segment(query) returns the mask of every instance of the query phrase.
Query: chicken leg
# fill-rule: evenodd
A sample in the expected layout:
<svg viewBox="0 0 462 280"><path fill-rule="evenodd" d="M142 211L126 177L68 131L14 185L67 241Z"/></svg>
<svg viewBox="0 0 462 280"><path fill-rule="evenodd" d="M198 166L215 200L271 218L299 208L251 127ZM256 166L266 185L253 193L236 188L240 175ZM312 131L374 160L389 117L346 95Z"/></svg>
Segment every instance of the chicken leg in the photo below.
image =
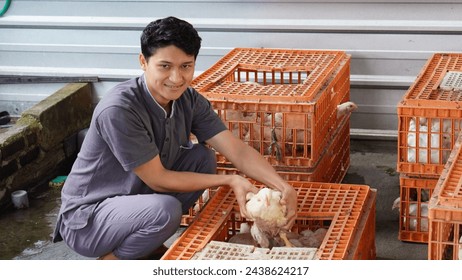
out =
<svg viewBox="0 0 462 280"><path fill-rule="evenodd" d="M281 238L284 242L286 247L296 247L288 240L286 232L282 232L282 230L279 234Z"/></svg>

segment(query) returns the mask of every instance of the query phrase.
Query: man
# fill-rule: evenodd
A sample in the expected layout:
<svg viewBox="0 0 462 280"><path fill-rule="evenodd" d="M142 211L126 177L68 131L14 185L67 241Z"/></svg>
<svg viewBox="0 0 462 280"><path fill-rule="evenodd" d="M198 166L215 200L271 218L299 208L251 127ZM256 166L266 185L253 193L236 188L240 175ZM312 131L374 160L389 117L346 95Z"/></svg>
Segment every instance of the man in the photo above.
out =
<svg viewBox="0 0 462 280"><path fill-rule="evenodd" d="M294 223L296 212L296 191L282 179L259 153L234 136L224 125L207 100L190 86L194 73L195 64L202 40L192 25L173 16L151 22L144 30L141 36L141 52L139 59L144 75L120 84L107 93L96 106L88 132L75 162L62 190L62 203L54 236L54 241L64 240L68 246L81 255L103 259L136 259L144 257L162 247L164 242L176 232L180 225L182 215L191 207L206 188L226 185L231 187L236 196L242 215L246 216L245 201L246 193L259 191L245 178L238 175L216 175L216 157L214 151L206 147L205 142L223 155L248 176L282 192L284 202L287 206L288 228ZM191 133L195 135L199 143L194 145L190 140Z"/></svg>

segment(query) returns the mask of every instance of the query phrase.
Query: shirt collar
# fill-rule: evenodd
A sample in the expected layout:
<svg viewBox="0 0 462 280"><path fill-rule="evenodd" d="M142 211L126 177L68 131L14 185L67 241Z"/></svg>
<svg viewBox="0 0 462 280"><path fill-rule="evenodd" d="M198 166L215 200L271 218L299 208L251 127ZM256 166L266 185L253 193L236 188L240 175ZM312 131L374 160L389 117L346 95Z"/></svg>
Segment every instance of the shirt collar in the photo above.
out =
<svg viewBox="0 0 462 280"><path fill-rule="evenodd" d="M170 116L168 116L167 112L155 99L151 93L147 85L146 78L145 79L145 74L143 74L143 78L142 79L145 89L146 90L148 94L154 102L158 108L160 108L164 113L165 118L170 118L174 115L175 105L176 100L173 100L172 104L172 108Z"/></svg>

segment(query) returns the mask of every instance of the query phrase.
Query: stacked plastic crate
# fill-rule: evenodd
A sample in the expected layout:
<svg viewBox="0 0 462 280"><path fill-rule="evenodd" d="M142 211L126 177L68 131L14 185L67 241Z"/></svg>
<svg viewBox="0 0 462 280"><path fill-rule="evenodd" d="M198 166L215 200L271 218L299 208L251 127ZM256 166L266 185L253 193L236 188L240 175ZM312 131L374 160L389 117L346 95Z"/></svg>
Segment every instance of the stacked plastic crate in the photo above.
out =
<svg viewBox="0 0 462 280"><path fill-rule="evenodd" d="M461 127L460 121L462 116L462 110L459 105L462 100L461 90L462 64L462 54L448 53L437 53L430 57L413 84L406 93L398 105L398 156L397 170L400 174L400 196L399 207L400 211L399 230L399 240L406 241L424 243L428 242L429 225L428 220L428 203L455 143Z"/></svg>
<svg viewBox="0 0 462 280"><path fill-rule="evenodd" d="M249 222L241 217L233 192L226 186L220 187L194 219L186 230L169 249L162 259L219 259L252 258L258 250L258 259L375 259L375 202L376 192L368 186L340 184L346 173L350 163L350 137L349 114L339 114L338 105L348 102L350 97L350 56L343 51L323 50L301 50L238 48L230 52L193 81L192 86L207 98L232 133L261 153L283 178L297 189L299 211L293 232L323 228L328 232L319 248L274 248L267 250L225 243L239 231L242 222ZM217 153L218 173L231 174L240 172L225 157ZM262 183L254 182L257 187L261 187Z"/></svg>
<svg viewBox="0 0 462 280"><path fill-rule="evenodd" d="M292 248L282 247L265 250L251 246L235 246L236 244L226 243L230 238L239 232L241 223L246 221L241 218L238 205L233 192L229 187L220 187L216 193L194 221L170 247L161 259L168 260L213 259L252 259L256 255L258 259L307 259L334 260L357 259L375 259L376 255L375 238L375 212L376 192L367 186L330 183L300 182L291 182L298 192L298 214L292 232L300 232L306 229L312 229L325 228L327 232L319 248ZM262 184L255 183L258 188ZM221 243L213 243L214 240Z"/></svg>
<svg viewBox="0 0 462 280"><path fill-rule="evenodd" d="M341 51L245 48L237 48L232 50L194 80L192 85L211 102L213 107L228 127L235 135L260 152L286 180L295 180L329 182L341 182L349 166L349 115L337 117L337 106L350 100L350 56ZM217 154L219 171L225 173L237 172L226 158Z"/></svg>
<svg viewBox="0 0 462 280"><path fill-rule="evenodd" d="M429 203L429 229L428 252L428 259L433 260L462 260L462 164L462 136L459 136L454 148L438 181Z"/></svg>
<svg viewBox="0 0 462 280"><path fill-rule="evenodd" d="M350 100L350 56L342 51L246 48L235 48L193 80L192 86L208 99L217 113L235 135L260 152L275 168L285 180L294 181L341 182L349 168L350 160L350 131L349 114L337 117L337 106ZM239 172L225 157L217 153L218 174L234 174ZM183 216L183 224L188 225L198 212L191 208L189 214ZM205 204L206 199L202 199L196 203L200 211Z"/></svg>

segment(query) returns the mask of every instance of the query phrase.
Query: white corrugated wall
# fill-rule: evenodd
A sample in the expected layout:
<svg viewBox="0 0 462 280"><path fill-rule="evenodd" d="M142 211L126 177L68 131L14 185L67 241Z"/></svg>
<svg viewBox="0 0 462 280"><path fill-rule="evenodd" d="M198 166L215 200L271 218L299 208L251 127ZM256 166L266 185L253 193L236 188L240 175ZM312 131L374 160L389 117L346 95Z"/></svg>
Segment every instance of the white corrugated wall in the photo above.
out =
<svg viewBox="0 0 462 280"><path fill-rule="evenodd" d="M86 0L72 1L13 0L8 10L0 19L0 107L19 113L24 109L73 79L93 81L96 94L95 102L115 83L140 74L138 60L140 32L147 23L155 19L171 15L186 19L197 28L203 40L203 47L198 58L197 72L205 70L231 49L237 47L291 48L311 49L336 49L343 50L352 55L351 70L351 99L359 105L351 120L353 134L396 136L397 122L396 105L432 53L437 52L462 52L462 1L382 1L374 0L292 1L260 0L238 1L187 1L133 1L111 0L92 1ZM33 76L32 83L16 83L20 77ZM0 8L6 2L0 0ZM38 84L36 76L42 77Z"/></svg>

